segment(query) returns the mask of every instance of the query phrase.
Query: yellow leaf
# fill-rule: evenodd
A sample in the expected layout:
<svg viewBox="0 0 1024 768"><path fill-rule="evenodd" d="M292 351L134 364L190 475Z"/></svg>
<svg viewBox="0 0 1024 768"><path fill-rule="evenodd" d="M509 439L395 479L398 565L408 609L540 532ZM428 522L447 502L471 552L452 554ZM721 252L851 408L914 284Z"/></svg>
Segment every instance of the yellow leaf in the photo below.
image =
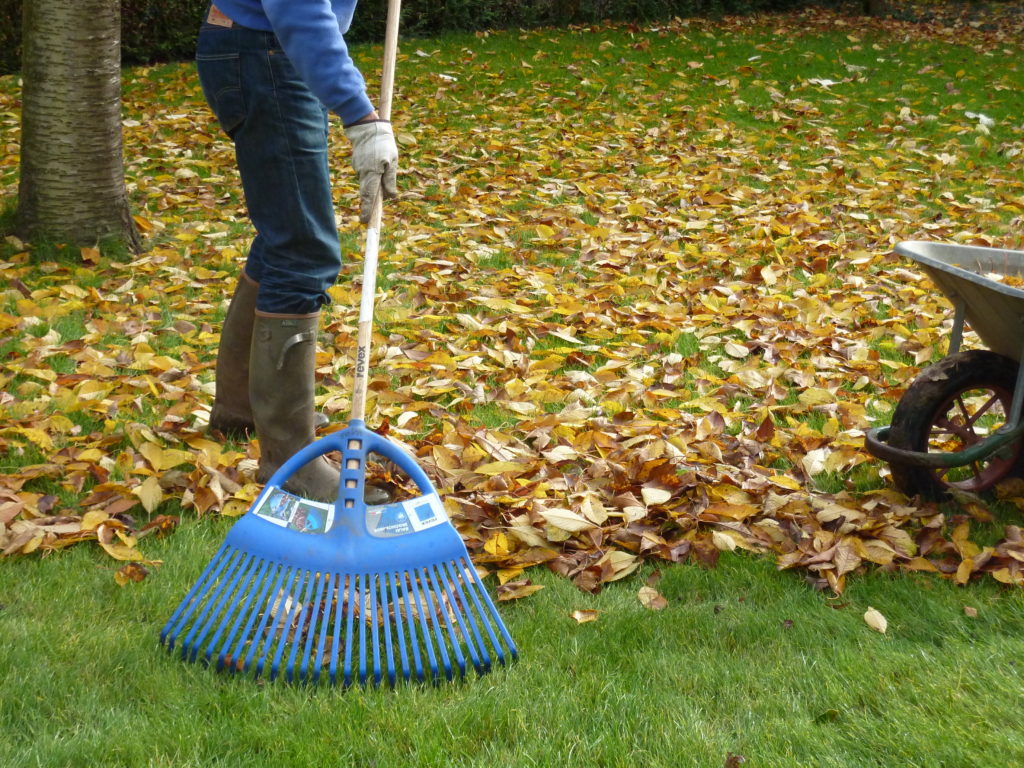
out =
<svg viewBox="0 0 1024 768"><path fill-rule="evenodd" d="M627 552L620 550L611 550L596 563L596 566L605 567L611 572L605 579L605 581L615 581L623 578L634 572L638 568L640 564L639 558Z"/></svg>
<svg viewBox="0 0 1024 768"><path fill-rule="evenodd" d="M101 538L100 543L104 550L112 557L117 560L139 562L147 564L154 564L158 562L147 560L135 547L129 546L121 542L106 542Z"/></svg>
<svg viewBox="0 0 1024 768"><path fill-rule="evenodd" d="M473 472L483 475L498 475L506 472L523 473L527 468L524 464L512 461L498 461L480 465L474 468Z"/></svg>
<svg viewBox="0 0 1024 768"><path fill-rule="evenodd" d="M1005 568L999 568L992 571L992 577L1001 583L1010 584L1014 584L1020 586L1024 585L1024 574L1018 573L1015 574L1011 573L1009 569L1004 567Z"/></svg>
<svg viewBox="0 0 1024 768"><path fill-rule="evenodd" d="M82 518L81 526L81 530L86 531L92 531L97 529L100 525L108 520L110 516L107 512L92 510L85 513Z"/></svg>
<svg viewBox="0 0 1024 768"><path fill-rule="evenodd" d="M641 490L641 496L646 506L652 506L666 503L672 498L672 492L663 488L651 487L643 487Z"/></svg>
<svg viewBox="0 0 1024 768"><path fill-rule="evenodd" d="M970 525L969 521L964 521L955 528L951 535L952 542L963 559L967 559L972 558L980 553L980 548L973 542L969 540L970 532Z"/></svg>
<svg viewBox="0 0 1024 768"><path fill-rule="evenodd" d="M593 523L582 516L568 509L562 508L550 508L546 509L539 509L538 512L548 524L562 530L570 532L577 532L596 527Z"/></svg>
<svg viewBox="0 0 1024 768"><path fill-rule="evenodd" d="M869 627L876 631L884 634L887 629L887 621L883 614L869 606L866 611L863 618Z"/></svg>
<svg viewBox="0 0 1024 768"><path fill-rule="evenodd" d="M545 459L552 463L556 463L575 459L579 457L579 453L573 448L567 445L558 445L552 449L542 453Z"/></svg>
<svg viewBox="0 0 1024 768"><path fill-rule="evenodd" d="M228 517L237 517L247 513L251 503L237 498L231 498L226 501L220 511L220 515Z"/></svg>
<svg viewBox="0 0 1024 768"><path fill-rule="evenodd" d="M505 584L521 576L524 570L523 568L509 568L507 569L498 569L496 572L499 582L499 586Z"/></svg>
<svg viewBox="0 0 1024 768"><path fill-rule="evenodd" d="M801 486L800 483L791 477L782 475L774 475L768 478L768 482L783 488L791 490L801 490Z"/></svg>
<svg viewBox="0 0 1024 768"><path fill-rule="evenodd" d="M808 408L820 405L829 404L836 401L836 396L828 390L821 388L809 387L798 395L799 402Z"/></svg>
<svg viewBox="0 0 1024 768"><path fill-rule="evenodd" d="M750 350L744 345L733 341L729 341L724 346L724 351L732 357L740 359L744 358L749 355Z"/></svg>
<svg viewBox="0 0 1024 768"><path fill-rule="evenodd" d="M32 537L21 549L22 554L30 554L40 547L44 539L44 532L40 532Z"/></svg>
<svg viewBox="0 0 1024 768"><path fill-rule="evenodd" d="M163 491L156 476L150 476L139 486L133 489L132 493L138 497L146 511L152 513L163 500L164 496Z"/></svg>
<svg viewBox="0 0 1024 768"><path fill-rule="evenodd" d="M155 443L148 441L139 446L139 452L147 459L154 471L159 472L193 461L193 454L187 451L176 449L165 449Z"/></svg>
<svg viewBox="0 0 1024 768"><path fill-rule="evenodd" d="M716 530L712 532L712 542L716 548L722 551L733 551L737 548L737 543L733 537L729 535L730 532Z"/></svg>
<svg viewBox="0 0 1024 768"><path fill-rule="evenodd" d="M20 427L21 426L2 430L3 433L12 433L20 435L24 437L45 451L51 451L54 446L49 434L38 428Z"/></svg>
<svg viewBox="0 0 1024 768"><path fill-rule="evenodd" d="M583 609L574 611L569 615L578 623L586 623L596 621L599 616L599 611L592 609Z"/></svg>
<svg viewBox="0 0 1024 768"><path fill-rule="evenodd" d="M938 572L939 570L935 564L923 557L918 556L911 559L904 567L909 570L931 572Z"/></svg>
<svg viewBox="0 0 1024 768"><path fill-rule="evenodd" d="M491 555L500 556L504 556L509 554L510 550L508 538L503 532L499 531L486 540L484 544L484 550Z"/></svg>
<svg viewBox="0 0 1024 768"><path fill-rule="evenodd" d="M963 585L967 584L974 570L974 562L973 558L966 558L959 564L954 578L957 584Z"/></svg>

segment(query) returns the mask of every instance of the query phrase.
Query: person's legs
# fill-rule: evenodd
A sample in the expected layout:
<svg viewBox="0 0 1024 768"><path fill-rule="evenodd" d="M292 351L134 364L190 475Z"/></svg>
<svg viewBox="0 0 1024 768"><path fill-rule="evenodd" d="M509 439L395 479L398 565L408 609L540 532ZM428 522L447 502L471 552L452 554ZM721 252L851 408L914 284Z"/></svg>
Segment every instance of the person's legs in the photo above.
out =
<svg viewBox="0 0 1024 768"><path fill-rule="evenodd" d="M327 168L326 121L322 105L302 93L304 87L289 81L290 69L271 35L239 28L204 27L200 34L197 61L203 91L222 128L234 140L248 206L257 229L244 270L225 316L217 357L216 393L209 426L235 438L255 431L249 393L249 360L255 309L260 295L270 311L302 310L306 307L318 308L327 298L326 290L336 278L340 260ZM321 428L329 421L323 414L315 414L314 425ZM289 274L285 287L273 279L273 274ZM269 274L269 284L260 287ZM291 187L287 179L298 179Z"/></svg>
<svg viewBox="0 0 1024 768"><path fill-rule="evenodd" d="M326 290L335 282L341 265L340 251L332 197L328 159L327 111L301 80L272 35L263 35L264 49L243 51L239 64L246 105L246 117L232 133L248 211L258 235L251 252L247 271L261 286L257 307L261 312L301 315L316 312L330 300Z"/></svg>
<svg viewBox="0 0 1024 768"><path fill-rule="evenodd" d="M327 112L300 79L272 34L237 28L201 32L197 58L202 86L223 128L233 140L248 211L257 233L247 258L244 276L258 284L253 315L248 383L252 415L262 450L258 478L264 482L289 457L314 439L315 342L321 306L329 302L327 290L335 281L340 267L340 253L328 169ZM286 485L289 490L323 501L337 498L339 472L322 457L301 468ZM387 501L376 488L367 486L367 499L371 504Z"/></svg>

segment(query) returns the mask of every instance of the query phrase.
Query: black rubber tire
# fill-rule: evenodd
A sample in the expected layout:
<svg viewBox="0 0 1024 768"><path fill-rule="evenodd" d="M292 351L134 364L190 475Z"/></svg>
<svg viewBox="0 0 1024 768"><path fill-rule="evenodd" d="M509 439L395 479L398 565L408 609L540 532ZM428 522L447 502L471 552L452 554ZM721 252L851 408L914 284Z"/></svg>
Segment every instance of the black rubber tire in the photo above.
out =
<svg viewBox="0 0 1024 768"><path fill-rule="evenodd" d="M988 396L979 411L999 416L998 424L988 425L988 432L1004 423L1009 414L1019 368L1018 362L987 350L969 350L956 353L924 369L907 389L895 409L888 437L889 446L906 450L935 452L937 446L928 444L939 433L946 434L952 453L966 448L979 439L969 421L974 412L967 412L961 395ZM894 484L905 494L935 501L945 500L954 489L975 493L987 491L1003 479L1020 473L1022 462L1022 441L1018 441L969 468L946 470L891 463ZM952 412L961 417L966 411L968 418L956 422L960 435L945 427L953 423L945 417Z"/></svg>

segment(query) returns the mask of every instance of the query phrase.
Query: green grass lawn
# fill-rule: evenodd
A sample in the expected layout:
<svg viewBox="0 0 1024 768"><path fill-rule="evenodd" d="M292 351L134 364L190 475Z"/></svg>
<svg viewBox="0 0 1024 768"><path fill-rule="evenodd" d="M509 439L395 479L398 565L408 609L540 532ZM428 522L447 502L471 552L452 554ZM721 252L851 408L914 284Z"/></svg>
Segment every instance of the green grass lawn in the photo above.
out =
<svg viewBox="0 0 1024 768"><path fill-rule="evenodd" d="M964 590L932 577L871 575L855 580L840 601L807 587L797 572L777 572L769 560L726 554L714 571L689 566L665 567L659 587L669 606L654 613L637 600L641 576L611 585L598 595L583 594L563 579L536 570L531 576L546 587L531 598L498 607L522 654L519 663L463 682L376 689L300 686L227 676L167 654L157 643L158 632L230 527L223 518L185 526L149 548L166 563L140 584L121 589L111 579L112 563L96 550L77 548L56 556L5 563L0 598L0 764L7 766L435 766L724 766L728 755L742 755L749 766L1016 766L1024 759L1024 734L1016 725L1023 700L1024 594L985 583ZM886 634L875 633L862 619L869 605L884 613L889 623ZM598 610L598 620L579 625L569 614L578 609Z"/></svg>

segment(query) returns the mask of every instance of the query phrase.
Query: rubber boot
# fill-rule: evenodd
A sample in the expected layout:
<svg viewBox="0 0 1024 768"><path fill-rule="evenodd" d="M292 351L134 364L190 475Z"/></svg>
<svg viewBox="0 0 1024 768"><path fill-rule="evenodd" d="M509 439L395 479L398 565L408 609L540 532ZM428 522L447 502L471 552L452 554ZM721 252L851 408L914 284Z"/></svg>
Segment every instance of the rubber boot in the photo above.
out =
<svg viewBox="0 0 1024 768"><path fill-rule="evenodd" d="M222 326L216 364L215 396L208 427L234 439L243 439L255 433L255 425L252 412L249 388L250 359L255 313L259 284L242 271ZM316 411L314 418L314 428L321 428L330 422L325 414Z"/></svg>
<svg viewBox="0 0 1024 768"><path fill-rule="evenodd" d="M308 315L267 315L256 311L251 354L250 399L261 450L257 481L265 483L284 462L314 439L314 404L316 335L320 313ZM340 472L322 455L308 463L291 475L284 485L285 490L313 500L335 501L339 493ZM391 497L380 488L366 483L363 496L368 504L385 504Z"/></svg>
<svg viewBox="0 0 1024 768"><path fill-rule="evenodd" d="M250 355L258 284L243 273L239 279L222 326L216 364L215 397L208 426L232 438L244 437L254 431L254 427L249 390Z"/></svg>

